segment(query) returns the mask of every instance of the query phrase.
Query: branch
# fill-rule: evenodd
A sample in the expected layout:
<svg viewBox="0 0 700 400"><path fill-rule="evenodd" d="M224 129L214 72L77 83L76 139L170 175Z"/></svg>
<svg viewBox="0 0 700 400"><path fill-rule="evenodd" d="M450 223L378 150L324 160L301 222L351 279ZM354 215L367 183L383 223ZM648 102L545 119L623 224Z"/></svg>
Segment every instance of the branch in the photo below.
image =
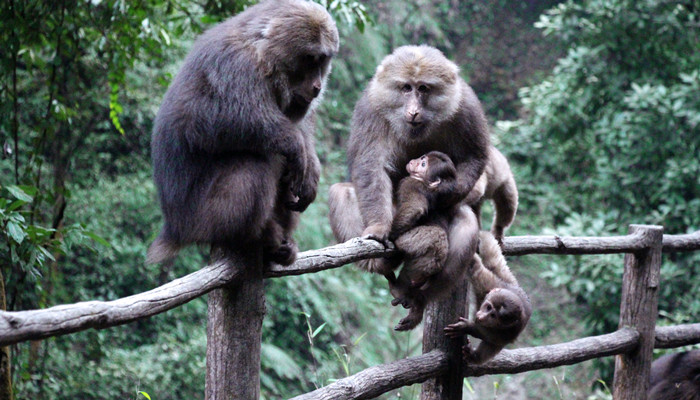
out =
<svg viewBox="0 0 700 400"><path fill-rule="evenodd" d="M465 369L465 376L480 376L490 374L501 374L506 373L511 374L540 369L551 368L564 365L570 365L591 359L625 353L635 348L638 344L639 334L636 330L629 328L624 328L612 333L579 339L564 343L542 346L501 351L493 360L481 365L467 365Z"/></svg>
<svg viewBox="0 0 700 400"><path fill-rule="evenodd" d="M662 252L682 252L700 250L700 230L689 234L673 235L664 234L663 241Z"/></svg>
<svg viewBox="0 0 700 400"><path fill-rule="evenodd" d="M158 314L178 306L238 279L240 265L230 266L220 263L210 265L198 271L147 292L112 301L90 301L38 310L10 312L0 311L0 347L28 340L36 340L80 331L92 328L101 329L126 323ZM299 253L297 262L287 267L273 265L265 273L265 277L278 277L308 273L339 267L358 260L391 255L394 251L393 246L387 247L372 239L354 238L344 243L317 250ZM531 236L505 238L506 254L512 255L535 253L585 254L594 253L636 251L644 246L635 234L620 237L594 238ZM664 235L664 251L687 251L700 248L700 232L683 235ZM594 245L601 246L596 250L592 249Z"/></svg>
<svg viewBox="0 0 700 400"><path fill-rule="evenodd" d="M265 277L281 277L291 275L299 275L307 273L317 272L328 269L337 268L353 262L369 258L374 258L391 255L395 252L393 246L385 247L382 243L372 239L364 239L359 237L351 239L346 242L332 246L317 250L307 251L299 253L295 263L289 266L272 265L265 273Z"/></svg>
<svg viewBox="0 0 700 400"><path fill-rule="evenodd" d="M656 327L655 332L655 348L673 348L700 343L700 323L696 323L694 324L689 324L672 326Z"/></svg>
<svg viewBox="0 0 700 400"><path fill-rule="evenodd" d="M598 254L621 253L633 253L645 249L649 244L641 234L629 234L623 236L601 237L584 237L548 236L521 236L504 238L504 255L547 254ZM700 230L691 234L673 235L663 235L663 252L672 252L700 250Z"/></svg>
<svg viewBox="0 0 700 400"><path fill-rule="evenodd" d="M530 236L504 237L504 255L544 254L594 254L627 253L636 252L645 248L648 245L642 241L643 236L635 234L628 234L630 235L606 237L582 237L552 236Z"/></svg>
<svg viewBox="0 0 700 400"><path fill-rule="evenodd" d="M633 349L637 344L639 334L631 328L624 328L613 333L582 339L560 344L511 350L503 350L491 361L482 365L465 365L465 376L476 376L499 373L515 373L572 364L594 358L622 353ZM402 360L369 368L309 393L295 397L291 400L362 399L376 397L391 390L407 385L420 382L444 372L448 366L448 355L441 351L435 350L420 356L407 358Z"/></svg>
<svg viewBox="0 0 700 400"><path fill-rule="evenodd" d="M491 374L512 374L579 363L587 360L620 354L634 350L638 344L640 334L633 328L623 328L612 333L579 339L558 344L501 351L493 360L481 365L465 365L465 376L479 376ZM448 358L445 353L436 350L429 353L369 368L309 393L295 397L291 400L354 399L363 399L375 397L394 389L415 383L419 383L444 372L448 364ZM700 323L656 328L656 348L669 348L692 344L700 343Z"/></svg>
<svg viewBox="0 0 700 400"><path fill-rule="evenodd" d="M416 383L422 382L447 370L448 366L448 357L443 351L435 350L426 354L368 368L354 375L339 380L329 385L311 392L295 397L290 400L361 399L367 399L376 397L391 390Z"/></svg>
<svg viewBox="0 0 700 400"><path fill-rule="evenodd" d="M112 301L91 301L59 306L39 310L10 312L0 311L0 347L28 340L35 340L72 333L92 328L101 329L123 324L162 313L203 295L214 289L236 280L240 274L240 267L220 262L206 267L198 271L146 292Z"/></svg>

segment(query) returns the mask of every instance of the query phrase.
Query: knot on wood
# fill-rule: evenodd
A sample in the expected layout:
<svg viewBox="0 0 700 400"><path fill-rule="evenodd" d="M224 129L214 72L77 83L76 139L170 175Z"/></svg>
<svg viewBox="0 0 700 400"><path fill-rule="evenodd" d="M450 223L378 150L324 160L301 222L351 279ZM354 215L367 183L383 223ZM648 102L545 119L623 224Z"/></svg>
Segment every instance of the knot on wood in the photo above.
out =
<svg viewBox="0 0 700 400"><path fill-rule="evenodd" d="M554 238L557 245L557 249L562 250L566 249L566 247L562 240L561 241L561 237L557 235L555 235Z"/></svg>
<svg viewBox="0 0 700 400"><path fill-rule="evenodd" d="M24 323L23 319L18 317L6 314L5 316L4 314L4 318L7 322L11 328L18 328Z"/></svg>

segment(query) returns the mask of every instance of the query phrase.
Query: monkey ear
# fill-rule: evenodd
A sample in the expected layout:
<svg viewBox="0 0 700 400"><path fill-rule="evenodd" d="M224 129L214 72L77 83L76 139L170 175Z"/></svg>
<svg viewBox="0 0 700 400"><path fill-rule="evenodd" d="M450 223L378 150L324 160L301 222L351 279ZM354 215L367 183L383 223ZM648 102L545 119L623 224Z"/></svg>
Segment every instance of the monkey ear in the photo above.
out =
<svg viewBox="0 0 700 400"><path fill-rule="evenodd" d="M438 179L434 181L429 184L429 188L433 189L439 186L441 182L441 180L439 177Z"/></svg>
<svg viewBox="0 0 700 400"><path fill-rule="evenodd" d="M518 322L518 313L514 310L509 310L505 307L501 306L498 310L499 319L504 326L509 326L514 324Z"/></svg>

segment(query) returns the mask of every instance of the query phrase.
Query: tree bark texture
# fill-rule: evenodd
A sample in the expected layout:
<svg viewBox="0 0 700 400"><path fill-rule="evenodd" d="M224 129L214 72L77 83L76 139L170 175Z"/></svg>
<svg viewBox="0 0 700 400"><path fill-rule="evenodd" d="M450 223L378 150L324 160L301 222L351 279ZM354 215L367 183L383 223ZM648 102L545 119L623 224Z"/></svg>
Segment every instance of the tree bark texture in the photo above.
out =
<svg viewBox="0 0 700 400"><path fill-rule="evenodd" d="M147 292L112 301L90 301L52 307L47 309L9 312L0 310L0 346L72 333L92 328L101 329L126 323L158 314L183 304L212 290L237 280L240 267L216 262L193 273ZM278 277L305 274L338 267L357 260L391 255L394 250L370 239L353 238L347 242L321 249L299 253L297 262L287 267L274 265L265 272L265 277ZM620 237L598 238L588 238L541 236L506 237L504 255L540 253L570 254L619 253L640 248L633 234ZM682 235L664 235L664 252L700 250L700 232ZM603 246L595 250L597 245Z"/></svg>
<svg viewBox="0 0 700 400"><path fill-rule="evenodd" d="M218 262L208 266L198 271L146 292L112 301L92 301L56 306L47 309L12 312L0 312L0 346L28 340L34 340L76 332L91 328L100 329L119 325L152 316L166 311L188 302L230 282L237 281L242 266Z"/></svg>
<svg viewBox="0 0 700 400"><path fill-rule="evenodd" d="M613 333L580 339L558 344L502 351L489 362L479 365L465 365L463 372L464 376L479 376L491 374L510 374L574 364L591 359L614 355L629 351L638 345L639 335L633 328L624 328ZM422 355L368 368L356 374L339 380L327 386L293 398L293 400L325 400L336 399L341 400L373 398L394 389L423 381L431 377L443 374L450 368L447 354L439 349Z"/></svg>
<svg viewBox="0 0 700 400"><path fill-rule="evenodd" d="M423 341L423 353L428 353L437 349L448 355L448 368L441 374L425 381L422 386L421 400L458 400L462 398L463 376L462 370L463 366L461 348L465 340L457 340L448 338L444 333L444 327L457 321L459 316L468 317L467 312L468 286L466 275L454 288L449 295L428 304L424 312Z"/></svg>
<svg viewBox="0 0 700 400"><path fill-rule="evenodd" d="M631 225L629 229L630 235L641 235L640 242L644 244L644 249L625 256L625 263L623 276L621 306L619 327L632 327L638 331L640 335L639 345L632 351L618 355L615 360L615 372L613 384L613 397L617 400L636 400L645 398L648 390L651 363L655 339L655 326L658 310L658 292L663 236L663 227L657 226Z"/></svg>
<svg viewBox="0 0 700 400"><path fill-rule="evenodd" d="M292 400L336 400L359 399L370 399L394 389L425 381L425 379L448 370L448 357L443 351L435 350L426 354L368 368L354 375L341 379L327 386L293 398Z"/></svg>
<svg viewBox="0 0 700 400"><path fill-rule="evenodd" d="M262 253L262 249L253 249L244 256L224 251L224 261L246 266L240 280L210 292L208 307L205 400L256 399L260 398L260 358L262 325L265 309Z"/></svg>
<svg viewBox="0 0 700 400"><path fill-rule="evenodd" d="M0 400L13 400L13 394L11 374L10 351L9 346L0 347ZM6 294L4 282L4 276L0 271L0 309L4 311L6 310Z"/></svg>
<svg viewBox="0 0 700 400"><path fill-rule="evenodd" d="M673 348L700 343L700 323L696 323L694 324L689 324L672 326L658 327L655 328L655 348Z"/></svg>

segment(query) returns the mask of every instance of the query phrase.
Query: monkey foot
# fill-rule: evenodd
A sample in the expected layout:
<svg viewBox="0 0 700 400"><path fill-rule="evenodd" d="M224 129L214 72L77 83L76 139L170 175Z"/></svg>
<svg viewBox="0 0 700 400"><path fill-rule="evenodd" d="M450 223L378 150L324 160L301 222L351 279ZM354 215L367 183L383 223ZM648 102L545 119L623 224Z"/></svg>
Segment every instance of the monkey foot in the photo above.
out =
<svg viewBox="0 0 700 400"><path fill-rule="evenodd" d="M466 342L462 348L462 358L465 363L470 363L474 362L474 355L475 355L474 351L471 346L469 339L467 337Z"/></svg>
<svg viewBox="0 0 700 400"><path fill-rule="evenodd" d="M292 241L285 241L278 247L273 251L269 252L267 255L268 260L275 263L286 266L292 264L296 260L297 250L297 245Z"/></svg>
<svg viewBox="0 0 700 400"><path fill-rule="evenodd" d="M396 298L391 301L392 306L396 306L400 304L406 309L410 309L412 307L412 303L411 302L408 298L404 297L399 297L401 298Z"/></svg>
<svg viewBox="0 0 700 400"><path fill-rule="evenodd" d="M399 321L399 322L394 328L394 330L399 331L407 331L412 329L416 327L420 322L420 320L412 317L410 315Z"/></svg>

